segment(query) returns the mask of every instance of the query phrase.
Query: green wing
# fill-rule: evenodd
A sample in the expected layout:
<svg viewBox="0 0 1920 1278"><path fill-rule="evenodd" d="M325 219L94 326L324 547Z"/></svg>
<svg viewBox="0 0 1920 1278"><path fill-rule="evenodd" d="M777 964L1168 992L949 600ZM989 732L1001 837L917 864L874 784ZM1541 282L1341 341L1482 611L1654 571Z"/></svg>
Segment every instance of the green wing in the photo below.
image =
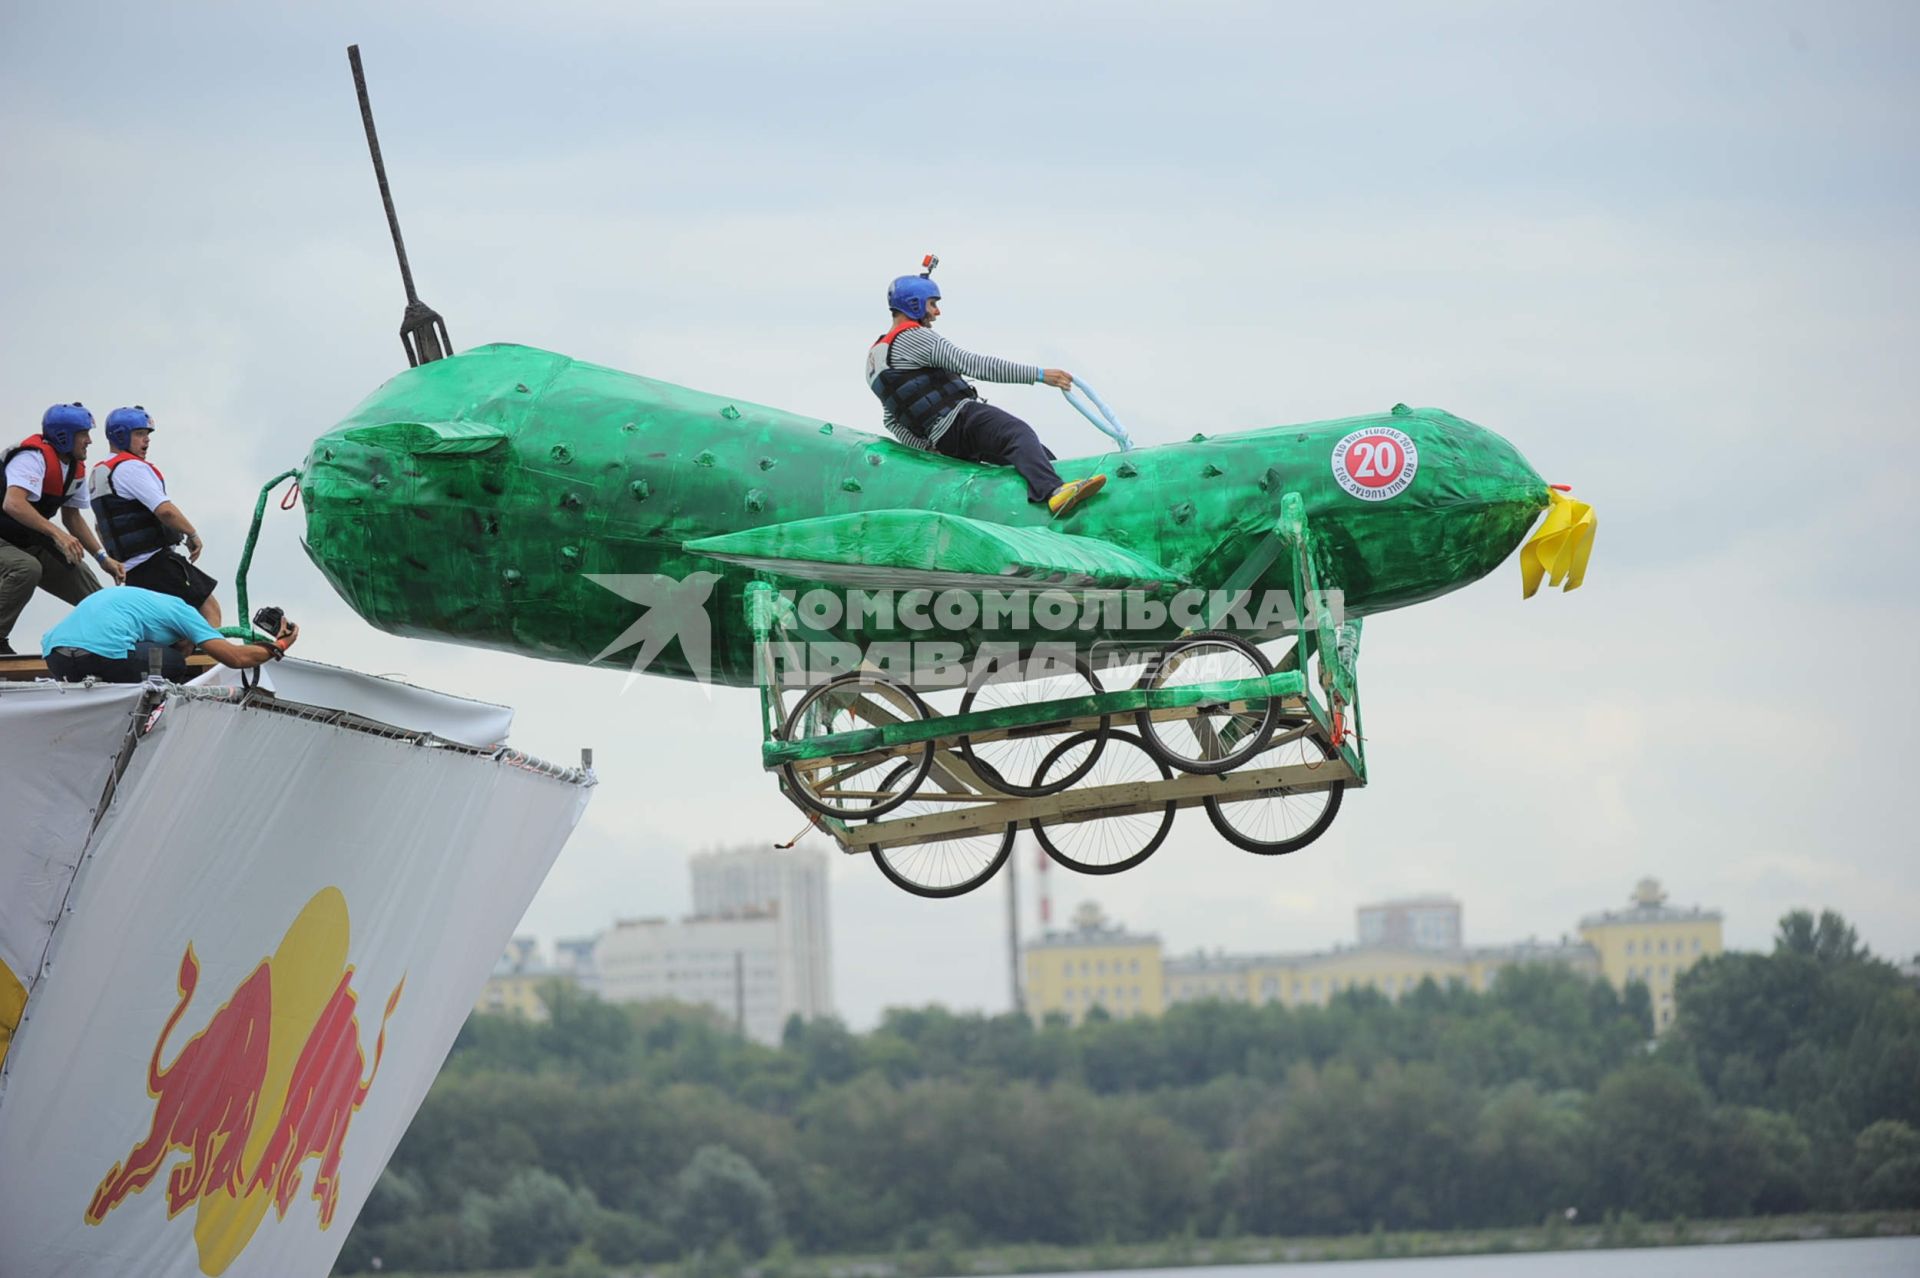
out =
<svg viewBox="0 0 1920 1278"><path fill-rule="evenodd" d="M1181 584L1184 578L1152 561L1110 542L1034 527L1017 527L924 510L883 510L786 522L688 542L684 548L706 556L786 575L865 588L978 588L1145 589Z"/></svg>
<svg viewBox="0 0 1920 1278"><path fill-rule="evenodd" d="M354 442L408 452L417 456L438 454L467 455L486 452L506 442L509 433L501 427L481 422L457 421L453 422L397 422L357 427L346 432L346 437Z"/></svg>

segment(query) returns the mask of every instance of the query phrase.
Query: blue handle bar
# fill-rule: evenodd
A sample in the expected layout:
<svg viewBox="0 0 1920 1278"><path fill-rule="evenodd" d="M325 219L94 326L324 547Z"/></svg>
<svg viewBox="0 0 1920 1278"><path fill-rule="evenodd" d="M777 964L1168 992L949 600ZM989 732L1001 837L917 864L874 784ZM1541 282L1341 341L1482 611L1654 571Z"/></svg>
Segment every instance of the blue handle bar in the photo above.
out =
<svg viewBox="0 0 1920 1278"><path fill-rule="evenodd" d="M1076 377L1072 390L1061 391L1066 400L1098 429L1118 443L1122 451L1130 451L1135 447L1128 432L1090 384ZM1084 392L1092 407L1075 396L1075 391Z"/></svg>

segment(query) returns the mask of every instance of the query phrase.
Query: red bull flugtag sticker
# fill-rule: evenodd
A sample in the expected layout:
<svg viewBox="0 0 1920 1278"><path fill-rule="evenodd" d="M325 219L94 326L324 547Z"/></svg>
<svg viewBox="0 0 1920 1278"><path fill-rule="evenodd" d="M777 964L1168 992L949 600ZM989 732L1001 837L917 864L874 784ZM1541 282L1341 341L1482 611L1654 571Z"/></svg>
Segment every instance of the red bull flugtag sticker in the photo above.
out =
<svg viewBox="0 0 1920 1278"><path fill-rule="evenodd" d="M1402 431L1385 426L1370 426L1349 433L1336 444L1331 459L1333 474L1340 487L1350 495L1365 501L1382 501L1396 496L1410 485L1417 469L1417 448L1412 439Z"/></svg>
<svg viewBox="0 0 1920 1278"><path fill-rule="evenodd" d="M316 1202L319 1228L331 1225L339 1202L341 1165L349 1127L377 1078L391 1019L403 993L404 976L387 997L368 1071L348 951L351 925L344 895L332 886L315 894L295 918L274 954L263 959L199 1031L176 1049L172 1064L162 1065L170 1037L180 1027L199 987L201 966L191 942L184 951L176 979L178 1002L162 1028L147 1066L146 1088L155 1105L148 1131L105 1175L84 1211L88 1225L101 1225L128 1197L149 1187L172 1162L164 1183L168 1219L195 1208L194 1236L202 1273L220 1276L247 1246L270 1207L284 1222L316 1159L307 1193Z"/></svg>

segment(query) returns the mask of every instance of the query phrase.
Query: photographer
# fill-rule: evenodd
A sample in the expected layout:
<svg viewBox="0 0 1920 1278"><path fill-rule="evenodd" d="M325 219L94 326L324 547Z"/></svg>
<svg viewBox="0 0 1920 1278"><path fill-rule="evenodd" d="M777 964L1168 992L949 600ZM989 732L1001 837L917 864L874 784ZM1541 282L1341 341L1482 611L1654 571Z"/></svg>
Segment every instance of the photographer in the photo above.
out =
<svg viewBox="0 0 1920 1278"><path fill-rule="evenodd" d="M62 681L77 681L90 677L109 683L138 683L147 677L150 652L160 651L162 677L178 683L190 676L184 657L197 648L221 664L236 669L254 668L282 655L298 637L298 627L280 617L277 609L263 609L259 616L275 623L275 639L242 644L222 637L196 609L177 597L128 586L90 594L43 637L42 645L49 672Z"/></svg>

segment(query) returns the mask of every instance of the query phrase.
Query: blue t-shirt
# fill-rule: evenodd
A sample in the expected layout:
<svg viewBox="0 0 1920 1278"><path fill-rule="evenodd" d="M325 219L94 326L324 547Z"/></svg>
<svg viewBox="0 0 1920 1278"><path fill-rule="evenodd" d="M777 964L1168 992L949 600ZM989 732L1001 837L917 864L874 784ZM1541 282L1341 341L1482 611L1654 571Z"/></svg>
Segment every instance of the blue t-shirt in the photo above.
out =
<svg viewBox="0 0 1920 1278"><path fill-rule="evenodd" d="M108 658L128 657L138 643L171 644L185 638L197 645L223 636L194 608L178 597L131 586L101 589L85 597L63 620L45 633L42 644L43 656L60 647L78 648Z"/></svg>

